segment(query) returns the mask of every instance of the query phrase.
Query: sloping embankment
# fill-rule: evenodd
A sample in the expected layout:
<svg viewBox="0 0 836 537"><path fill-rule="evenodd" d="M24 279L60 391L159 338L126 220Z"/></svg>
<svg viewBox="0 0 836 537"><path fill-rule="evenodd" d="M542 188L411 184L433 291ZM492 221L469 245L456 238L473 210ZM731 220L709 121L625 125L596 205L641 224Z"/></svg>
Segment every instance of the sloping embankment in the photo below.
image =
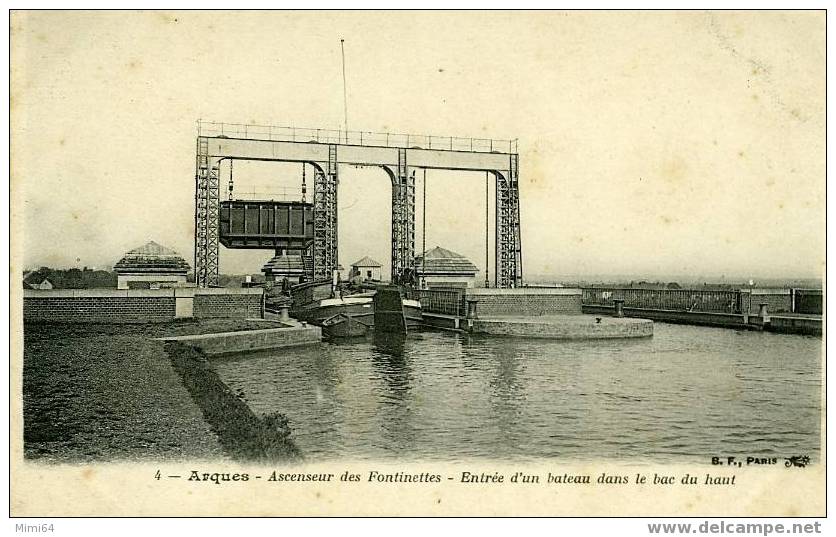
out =
<svg viewBox="0 0 836 537"><path fill-rule="evenodd" d="M202 411L205 418L217 435L223 448L233 459L268 462L292 460L301 458L301 453L290 437L291 432L286 417L280 413L271 413L259 418L250 409L219 377L201 350L178 342L167 342L165 347L175 369L180 375L186 388Z"/></svg>

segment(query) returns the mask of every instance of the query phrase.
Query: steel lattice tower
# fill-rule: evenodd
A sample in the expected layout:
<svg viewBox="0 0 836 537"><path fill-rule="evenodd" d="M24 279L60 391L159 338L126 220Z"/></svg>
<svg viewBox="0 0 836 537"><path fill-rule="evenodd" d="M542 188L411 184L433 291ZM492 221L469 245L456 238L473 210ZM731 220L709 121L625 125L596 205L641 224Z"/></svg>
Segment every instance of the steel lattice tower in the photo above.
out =
<svg viewBox="0 0 836 537"><path fill-rule="evenodd" d="M200 136L197 141L195 212L195 282L200 287L210 287L219 285L219 234L218 223L220 200L220 191L218 162L211 163L208 154L208 139Z"/></svg>

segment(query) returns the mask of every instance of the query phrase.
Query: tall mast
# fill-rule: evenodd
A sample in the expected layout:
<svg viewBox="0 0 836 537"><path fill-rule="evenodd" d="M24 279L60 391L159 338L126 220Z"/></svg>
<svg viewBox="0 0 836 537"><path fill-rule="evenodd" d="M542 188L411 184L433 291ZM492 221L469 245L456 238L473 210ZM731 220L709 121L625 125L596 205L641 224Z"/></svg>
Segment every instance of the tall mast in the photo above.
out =
<svg viewBox="0 0 836 537"><path fill-rule="evenodd" d="M421 267L422 275L422 282L420 282L421 288L426 288L426 214L426 167L423 170L423 177L422 184L423 188L422 201L423 205L422 210L422 269Z"/></svg>
<svg viewBox="0 0 836 537"><path fill-rule="evenodd" d="M485 287L490 288L489 273L489 172L486 171L486 194L485 201L486 199L485 226Z"/></svg>
<svg viewBox="0 0 836 537"><path fill-rule="evenodd" d="M342 68L343 83L344 95L344 117L345 139L346 143L348 143L348 127L347 104L347 96L346 81L345 62L344 39L341 39Z"/></svg>

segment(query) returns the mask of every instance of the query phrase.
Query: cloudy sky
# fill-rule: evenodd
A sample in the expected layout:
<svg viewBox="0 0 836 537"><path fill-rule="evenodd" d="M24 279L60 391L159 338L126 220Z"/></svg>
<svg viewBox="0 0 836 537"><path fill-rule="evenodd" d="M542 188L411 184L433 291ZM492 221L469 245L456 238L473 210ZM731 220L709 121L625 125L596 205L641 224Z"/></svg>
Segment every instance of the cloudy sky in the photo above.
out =
<svg viewBox="0 0 836 537"><path fill-rule="evenodd" d="M153 239L177 250L191 263L193 255L195 121L199 119L339 129L344 124L340 38L345 38L349 129L519 139L524 266L527 274L600 274L816 277L824 263L825 107L825 21L823 12L689 12L447 13L237 13L221 12L79 13L17 13L12 22L12 121L13 245L24 266L110 266L127 250ZM430 171L427 180L427 246L443 245L485 266L485 179L483 174ZM340 262L345 266L367 254L389 267L389 186L383 170L340 168ZM296 165L235 163L236 190L298 197L301 169ZM221 250L222 272L257 272L270 253Z"/></svg>

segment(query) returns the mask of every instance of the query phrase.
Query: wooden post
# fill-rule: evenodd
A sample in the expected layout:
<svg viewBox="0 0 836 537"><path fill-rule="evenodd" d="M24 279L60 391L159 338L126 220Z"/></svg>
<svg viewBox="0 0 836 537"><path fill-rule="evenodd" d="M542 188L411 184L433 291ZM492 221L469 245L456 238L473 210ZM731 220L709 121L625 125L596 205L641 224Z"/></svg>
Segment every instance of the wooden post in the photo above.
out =
<svg viewBox="0 0 836 537"><path fill-rule="evenodd" d="M623 309L624 299L614 299L613 301L615 305L615 316L618 317L624 317L624 313Z"/></svg>
<svg viewBox="0 0 836 537"><path fill-rule="evenodd" d="M477 312L477 307L478 299L474 298L467 298L467 308L466 317L468 329L469 333L473 331L473 324L475 319L478 319Z"/></svg>
<svg viewBox="0 0 836 537"><path fill-rule="evenodd" d="M769 322L769 315L767 310L768 304L769 303L759 303L759 315L761 318L763 322Z"/></svg>

